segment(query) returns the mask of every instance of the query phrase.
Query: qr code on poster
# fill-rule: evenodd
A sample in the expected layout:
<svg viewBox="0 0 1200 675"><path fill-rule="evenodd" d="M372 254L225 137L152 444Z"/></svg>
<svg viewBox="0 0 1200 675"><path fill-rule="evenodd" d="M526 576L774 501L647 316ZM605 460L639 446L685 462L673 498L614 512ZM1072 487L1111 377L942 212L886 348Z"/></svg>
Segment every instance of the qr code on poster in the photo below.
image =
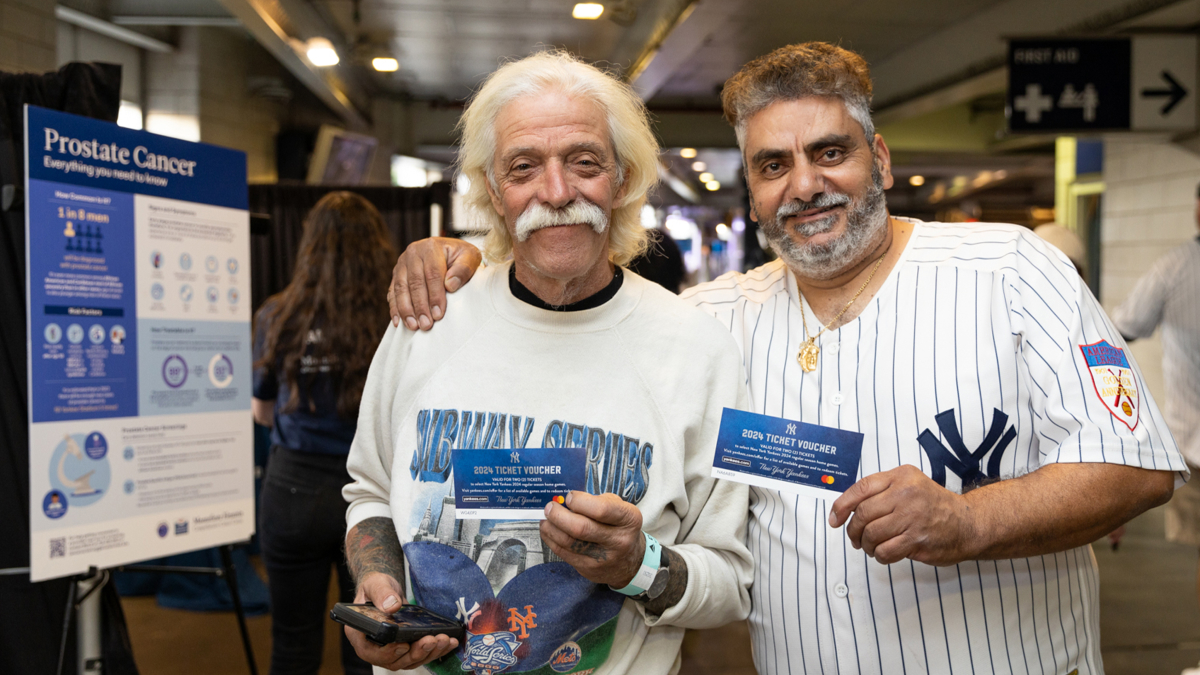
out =
<svg viewBox="0 0 1200 675"><path fill-rule="evenodd" d="M65 542L65 538L52 538L50 541L50 557L52 558L65 557L66 547Z"/></svg>

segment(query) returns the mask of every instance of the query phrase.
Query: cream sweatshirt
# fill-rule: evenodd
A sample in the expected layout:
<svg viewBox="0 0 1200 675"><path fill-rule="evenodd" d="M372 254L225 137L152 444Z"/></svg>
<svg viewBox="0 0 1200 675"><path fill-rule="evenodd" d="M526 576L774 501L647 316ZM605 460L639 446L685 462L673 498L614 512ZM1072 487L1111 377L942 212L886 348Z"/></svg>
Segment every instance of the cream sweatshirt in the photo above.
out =
<svg viewBox="0 0 1200 675"><path fill-rule="evenodd" d="M347 467L355 481L345 487L348 528L370 517L391 517L405 551L410 600L468 623L469 636L459 651L428 668L437 673L489 672L471 664L490 659L495 672L667 674L677 672L684 629L715 627L747 616L753 563L744 542L749 500L746 486L709 477L723 407L747 409L746 377L739 351L725 326L628 270L618 294L600 307L568 313L538 309L513 297L508 286L508 264L480 270L475 281L455 294L456 309L427 333L388 328L371 365ZM455 520L450 450L485 448L587 447L587 490L593 493L613 492L640 509L645 530L685 559L689 585L680 602L661 616L647 615L642 604L585 580L541 543L537 521Z"/></svg>

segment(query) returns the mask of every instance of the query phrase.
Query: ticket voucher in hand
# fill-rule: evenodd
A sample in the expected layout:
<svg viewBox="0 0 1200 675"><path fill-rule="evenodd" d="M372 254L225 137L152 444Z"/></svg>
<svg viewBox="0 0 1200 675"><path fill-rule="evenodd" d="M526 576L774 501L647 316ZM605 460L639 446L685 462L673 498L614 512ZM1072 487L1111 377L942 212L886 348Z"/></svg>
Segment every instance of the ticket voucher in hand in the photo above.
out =
<svg viewBox="0 0 1200 675"><path fill-rule="evenodd" d="M569 491L585 490L586 448L525 448L521 449L454 449L452 453L456 519L500 519L545 520L544 508L551 501L563 503Z"/></svg>
<svg viewBox="0 0 1200 675"><path fill-rule="evenodd" d="M725 408L722 417L712 472L713 477L741 482L750 485L829 500L835 499L856 481L864 436L860 433Z"/></svg>

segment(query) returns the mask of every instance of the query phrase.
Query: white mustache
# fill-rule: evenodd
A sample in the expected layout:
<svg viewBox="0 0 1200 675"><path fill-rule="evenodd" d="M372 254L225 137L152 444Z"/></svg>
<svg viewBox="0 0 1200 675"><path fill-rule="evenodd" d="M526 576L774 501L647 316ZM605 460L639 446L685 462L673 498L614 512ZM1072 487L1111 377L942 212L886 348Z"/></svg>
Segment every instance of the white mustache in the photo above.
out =
<svg viewBox="0 0 1200 675"><path fill-rule="evenodd" d="M812 202L798 201L791 201L780 206L776 213L776 222L781 224L784 218L814 209L822 209L849 204L851 200L848 194L841 193L819 193ZM809 236L827 231L832 228L835 218L826 218L797 226L803 236Z"/></svg>
<svg viewBox="0 0 1200 675"><path fill-rule="evenodd" d="M575 224L586 224L591 226L596 233L603 233L608 226L608 218L602 209L592 202L579 199L559 209L553 209L540 203L536 203L527 208L518 218L515 224L515 236L518 242L523 242L535 231L548 227Z"/></svg>

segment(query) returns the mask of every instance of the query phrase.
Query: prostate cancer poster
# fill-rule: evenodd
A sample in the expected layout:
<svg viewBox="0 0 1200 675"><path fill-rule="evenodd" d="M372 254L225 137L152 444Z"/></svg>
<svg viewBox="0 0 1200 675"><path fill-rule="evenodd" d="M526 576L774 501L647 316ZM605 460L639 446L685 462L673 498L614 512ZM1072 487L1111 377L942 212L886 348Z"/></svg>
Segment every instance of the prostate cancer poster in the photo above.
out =
<svg viewBox="0 0 1200 675"><path fill-rule="evenodd" d="M254 532L248 210L244 153L122 128L117 125L26 105L26 252L29 362L31 579L37 581L243 540Z"/></svg>

